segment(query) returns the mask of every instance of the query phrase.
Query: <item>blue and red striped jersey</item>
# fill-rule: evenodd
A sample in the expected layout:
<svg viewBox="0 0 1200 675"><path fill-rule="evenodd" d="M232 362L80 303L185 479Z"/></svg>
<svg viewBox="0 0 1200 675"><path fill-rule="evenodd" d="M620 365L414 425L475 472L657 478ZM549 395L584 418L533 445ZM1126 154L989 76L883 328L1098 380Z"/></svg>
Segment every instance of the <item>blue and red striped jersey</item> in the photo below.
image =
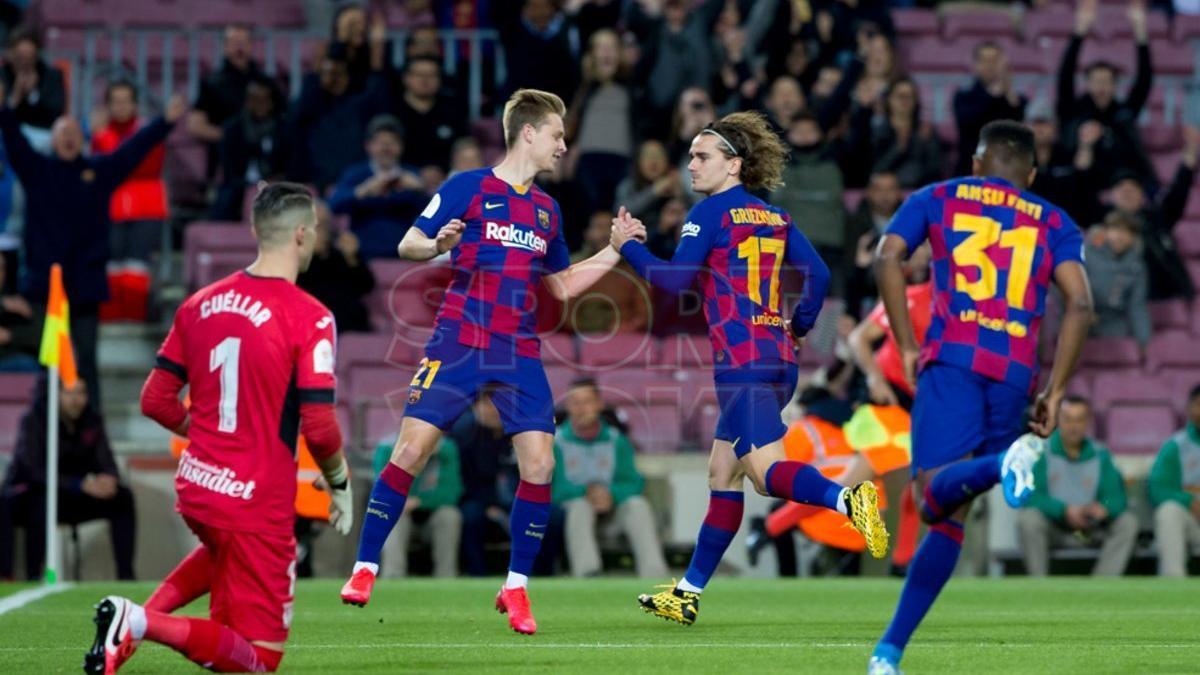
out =
<svg viewBox="0 0 1200 675"><path fill-rule="evenodd" d="M453 276L436 318L438 328L457 336L458 343L475 348L515 348L518 355L534 358L540 357L540 341L536 333L536 289L544 275L560 272L569 266L569 252L562 233L562 217L557 203L536 185L524 191L496 177L490 168L461 173L449 179L438 191L414 225L429 237L436 237L438 230L455 217L466 223L461 241L452 251Z"/></svg>
<svg viewBox="0 0 1200 675"><path fill-rule="evenodd" d="M637 272L657 287L678 292L690 287L696 277L700 277L716 370L748 366L762 360L796 361L791 339L787 334L782 307L784 301L780 275L784 261L804 276L803 291L792 316L792 332L804 335L816 321L829 286L829 269L786 212L759 199L739 185L702 200L688 214L678 248L670 261L662 261L635 240L625 244L621 251Z"/></svg>
<svg viewBox="0 0 1200 675"><path fill-rule="evenodd" d="M911 252L928 238L932 246L933 318L922 348L921 365L938 362L955 365L1023 390L1032 391L1038 371L1037 337L1055 267L1066 262L1083 262L1083 236L1077 225L1058 207L997 177L965 177L934 184L912 194L900 208L885 232L904 238Z"/></svg>

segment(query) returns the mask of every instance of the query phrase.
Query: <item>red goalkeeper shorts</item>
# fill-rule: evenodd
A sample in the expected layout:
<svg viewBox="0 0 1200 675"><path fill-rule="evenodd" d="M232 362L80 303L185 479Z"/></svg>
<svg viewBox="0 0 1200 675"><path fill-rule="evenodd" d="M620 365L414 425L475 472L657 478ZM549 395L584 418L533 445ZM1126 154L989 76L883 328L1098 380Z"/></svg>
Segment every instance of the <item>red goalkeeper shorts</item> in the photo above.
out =
<svg viewBox="0 0 1200 675"><path fill-rule="evenodd" d="M249 641L286 642L292 618L296 567L296 539L290 535L286 536L227 530L210 526L191 518L184 517L188 526L209 550L213 564L210 591L210 618L230 628Z"/></svg>

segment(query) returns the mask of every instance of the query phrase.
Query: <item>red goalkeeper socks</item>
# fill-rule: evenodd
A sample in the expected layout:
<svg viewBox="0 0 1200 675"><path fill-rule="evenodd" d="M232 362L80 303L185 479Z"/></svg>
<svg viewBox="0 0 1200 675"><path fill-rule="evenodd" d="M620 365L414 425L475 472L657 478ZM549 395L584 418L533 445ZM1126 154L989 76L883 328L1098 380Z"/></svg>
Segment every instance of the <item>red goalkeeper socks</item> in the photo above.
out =
<svg viewBox="0 0 1200 675"><path fill-rule="evenodd" d="M153 593L144 605L145 609L168 614L186 605L207 593L210 589L211 557L207 548L202 545L194 550L173 570Z"/></svg>
<svg viewBox="0 0 1200 675"><path fill-rule="evenodd" d="M191 661L216 672L272 672L278 665L283 653L253 645L240 635L229 628L211 620L173 616L153 611L147 611L146 639L168 646L182 653Z"/></svg>

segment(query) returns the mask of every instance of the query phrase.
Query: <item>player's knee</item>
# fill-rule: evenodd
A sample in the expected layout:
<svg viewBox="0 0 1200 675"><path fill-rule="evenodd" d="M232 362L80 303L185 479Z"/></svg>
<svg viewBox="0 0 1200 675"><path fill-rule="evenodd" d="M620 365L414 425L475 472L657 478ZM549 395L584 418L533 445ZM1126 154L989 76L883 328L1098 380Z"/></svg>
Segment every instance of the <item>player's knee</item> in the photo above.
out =
<svg viewBox="0 0 1200 675"><path fill-rule="evenodd" d="M750 475L751 482L755 490L759 495L766 496L771 496L766 481L765 476L761 475Z"/></svg>
<svg viewBox="0 0 1200 675"><path fill-rule="evenodd" d="M546 454L548 455L528 459L528 460L521 462L520 470L521 478L528 482L539 484L545 484L551 482L552 477L555 464L553 454Z"/></svg>
<svg viewBox="0 0 1200 675"><path fill-rule="evenodd" d="M391 458L391 463L410 471L414 468L418 470L424 465L428 454L419 444L412 441L405 440L403 441L398 441L393 450Z"/></svg>

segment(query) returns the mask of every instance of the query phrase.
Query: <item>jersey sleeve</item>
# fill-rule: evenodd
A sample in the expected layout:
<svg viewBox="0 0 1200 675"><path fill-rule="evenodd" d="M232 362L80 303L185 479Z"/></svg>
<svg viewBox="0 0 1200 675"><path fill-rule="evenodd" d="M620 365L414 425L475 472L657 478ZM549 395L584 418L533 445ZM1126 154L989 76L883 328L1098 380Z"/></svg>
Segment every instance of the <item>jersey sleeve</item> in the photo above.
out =
<svg viewBox="0 0 1200 675"><path fill-rule="evenodd" d="M184 330L183 326L186 319L189 304L185 303L177 311L173 320L172 325L156 356L155 367L175 375L183 382L188 382L188 377L185 362Z"/></svg>
<svg viewBox="0 0 1200 675"><path fill-rule="evenodd" d="M479 185L478 176L474 172L458 174L446 181L433 197L413 225L428 237L436 237L438 231L450 220L463 217Z"/></svg>
<svg viewBox="0 0 1200 675"><path fill-rule="evenodd" d="M1058 209L1057 213L1061 223L1059 227L1050 231L1048 238L1054 267L1065 262L1073 262L1084 263L1084 240L1081 228L1064 212Z"/></svg>
<svg viewBox="0 0 1200 675"><path fill-rule="evenodd" d="M555 212L558 224L558 230L554 239L550 241L548 250L542 261L543 268L547 274L554 274L565 270L570 264L570 252L563 233L565 225L559 205L555 202Z"/></svg>
<svg viewBox="0 0 1200 675"><path fill-rule="evenodd" d="M680 241L670 261L663 260L652 254L642 242L631 240L622 245L621 252L638 274L654 286L672 292L679 292L691 286L713 246L720 230L719 215L712 213L701 204L691 210L683 227Z"/></svg>
<svg viewBox="0 0 1200 675"><path fill-rule="evenodd" d="M336 352L336 327L333 316L328 310L308 313L307 325L298 326L297 334L302 338L296 369L300 403L323 403L332 404L336 402L335 356Z"/></svg>
<svg viewBox="0 0 1200 675"><path fill-rule="evenodd" d="M911 194L903 203L886 228L885 233L898 236L906 242L910 254L927 239L929 222L928 213L929 204L932 198L932 189L928 187Z"/></svg>
<svg viewBox="0 0 1200 675"><path fill-rule="evenodd" d="M789 265L803 273L805 282L802 298L793 313L791 328L795 335L803 336L813 327L821 310L830 285L831 275L829 268L806 237L789 220L785 255Z"/></svg>

